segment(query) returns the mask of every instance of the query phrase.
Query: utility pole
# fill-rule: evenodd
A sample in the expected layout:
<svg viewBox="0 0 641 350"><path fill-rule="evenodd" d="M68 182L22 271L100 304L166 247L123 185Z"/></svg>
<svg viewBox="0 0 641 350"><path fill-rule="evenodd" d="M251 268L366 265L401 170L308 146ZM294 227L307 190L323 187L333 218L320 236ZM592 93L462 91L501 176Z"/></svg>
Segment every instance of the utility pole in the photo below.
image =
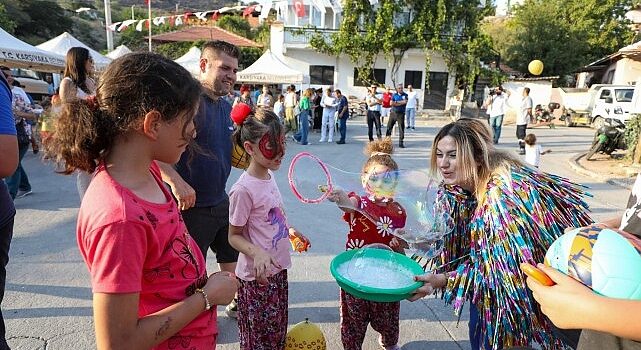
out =
<svg viewBox="0 0 641 350"><path fill-rule="evenodd" d="M104 0L105 21L105 25L107 41L107 49L109 52L113 51L113 33L110 28L112 24L111 15L110 0Z"/></svg>
<svg viewBox="0 0 641 350"><path fill-rule="evenodd" d="M151 0L147 0L148 10L148 48L149 52L152 52L152 23L151 4Z"/></svg>
<svg viewBox="0 0 641 350"><path fill-rule="evenodd" d="M134 9L135 5L131 5L131 19L134 20L135 20L135 14Z"/></svg>

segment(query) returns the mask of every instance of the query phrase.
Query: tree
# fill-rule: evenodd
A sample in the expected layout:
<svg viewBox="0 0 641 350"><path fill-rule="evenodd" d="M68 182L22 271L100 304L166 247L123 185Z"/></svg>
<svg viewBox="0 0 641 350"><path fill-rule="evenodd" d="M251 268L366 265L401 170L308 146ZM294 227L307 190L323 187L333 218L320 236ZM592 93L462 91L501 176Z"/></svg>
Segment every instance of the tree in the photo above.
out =
<svg viewBox="0 0 641 350"><path fill-rule="evenodd" d="M71 31L73 23L64 9L54 2L43 0L33 0L25 1L7 0L5 3L7 9L7 13L16 23L14 34L22 40L32 44L39 44L66 31Z"/></svg>
<svg viewBox="0 0 641 350"><path fill-rule="evenodd" d="M515 7L513 16L496 26L492 23L488 23L483 26L485 33L493 38L493 43L508 65L520 71L527 72L527 66L531 60L538 59L544 61L544 75L559 75L563 78L580 67L612 53L633 42L634 35L623 15L632 7L633 0L527 0L523 5Z"/></svg>
<svg viewBox="0 0 641 350"><path fill-rule="evenodd" d="M320 52L334 56L347 55L357 69L359 77L371 77L369 82L373 82L373 66L378 55L383 54L392 64L392 81L396 84L397 73L405 53L412 48L422 49L425 53L427 70L429 66L432 51L442 52L451 70L458 70L461 79L470 83L479 69L478 55L489 42L478 30L478 23L481 17L490 10L486 7L481 7L479 1L433 0L409 0L405 1L383 0L373 7L368 0L344 0L342 20L339 30L327 40L320 34L313 36L309 44Z"/></svg>
<svg viewBox="0 0 641 350"><path fill-rule="evenodd" d="M2 4L0 4L0 28L2 28L9 33L13 33L14 30L16 25L15 23L7 13L5 6Z"/></svg>

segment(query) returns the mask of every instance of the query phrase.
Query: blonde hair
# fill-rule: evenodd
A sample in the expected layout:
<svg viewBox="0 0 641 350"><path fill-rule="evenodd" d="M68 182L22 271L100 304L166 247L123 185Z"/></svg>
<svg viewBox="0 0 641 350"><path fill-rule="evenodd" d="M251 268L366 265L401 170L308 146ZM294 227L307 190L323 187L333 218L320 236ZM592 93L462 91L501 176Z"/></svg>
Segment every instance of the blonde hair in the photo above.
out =
<svg viewBox="0 0 641 350"><path fill-rule="evenodd" d="M457 170L463 174L463 178L471 183L477 198L480 199L484 194L486 186L490 179L493 173L502 167L508 168L512 165L521 165L521 162L507 153L498 150L493 146L491 133L485 122L478 120L464 118L443 127L437 134L432 146L430 165L430 171L432 175L437 175L438 169L436 153L438 144L441 140L447 136L452 137L456 144Z"/></svg>
<svg viewBox="0 0 641 350"><path fill-rule="evenodd" d="M304 89L303 96L310 97L314 94L314 90L310 88L309 88L305 90Z"/></svg>

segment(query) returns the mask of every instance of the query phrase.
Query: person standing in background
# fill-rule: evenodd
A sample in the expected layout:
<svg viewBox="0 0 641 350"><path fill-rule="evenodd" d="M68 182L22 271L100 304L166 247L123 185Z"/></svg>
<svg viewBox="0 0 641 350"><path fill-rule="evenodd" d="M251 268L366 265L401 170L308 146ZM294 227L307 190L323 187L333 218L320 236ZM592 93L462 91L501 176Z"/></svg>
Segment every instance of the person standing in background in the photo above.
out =
<svg viewBox="0 0 641 350"><path fill-rule="evenodd" d="M95 69L94 65L94 61L87 49L83 47L71 47L67 53L66 58L66 66L64 72L64 77L60 83L60 96L62 104L72 103L81 100L85 100L95 95L97 86L95 82L92 78ZM92 175L78 170L77 181L77 187L80 199L81 201L91 181Z"/></svg>
<svg viewBox="0 0 641 350"><path fill-rule="evenodd" d="M407 94L408 96L408 100L406 106L407 129L415 130L415 122L417 107L419 102L418 93L413 89L412 85L408 85L408 90Z"/></svg>
<svg viewBox="0 0 641 350"><path fill-rule="evenodd" d="M391 136L393 128L398 121L399 127L399 148L405 148L404 144L405 112L406 105L408 100L408 96L403 90L403 85L399 84L397 87L397 91L392 97L391 105L392 107L392 112L388 121L387 126L386 136Z"/></svg>
<svg viewBox="0 0 641 350"><path fill-rule="evenodd" d="M0 72L0 155L0 179L9 176L15 172L19 163L19 149L17 140L15 122L12 110L12 98L9 84L4 75L4 70ZM9 251L13 233L15 210L12 198L10 197L7 186L4 181L0 180L0 303L2 302L4 295L6 280L6 268L9 258ZM8 350L10 349L6 341L6 333L4 319L0 308L0 350Z"/></svg>
<svg viewBox="0 0 641 350"><path fill-rule="evenodd" d="M335 119L338 103L337 99L333 96L331 88L327 88L326 93L323 97L321 101L321 106L323 107L323 111L320 142L324 142L326 141L330 143L333 142L333 138L335 126Z"/></svg>
<svg viewBox="0 0 641 350"><path fill-rule="evenodd" d="M373 134L373 127L375 127L378 140L381 140L382 136L381 127L381 115L380 111L381 107L381 100L377 94L377 85L372 85L369 90L366 99L367 109L368 107L367 114L368 136L370 142L374 141Z"/></svg>
<svg viewBox="0 0 641 350"><path fill-rule="evenodd" d="M271 109L273 105L273 98L271 94L267 85L264 85L262 90L262 94L259 95L256 102L257 107L261 107L269 109Z"/></svg>
<svg viewBox="0 0 641 350"><path fill-rule="evenodd" d="M291 132L295 134L298 130L298 126L297 117L294 112L295 107L297 102L296 95L295 86L291 85L287 87L287 93L285 96L285 121L286 133Z"/></svg>
<svg viewBox="0 0 641 350"><path fill-rule="evenodd" d="M493 96L491 96L488 104L489 122L490 126L493 131L493 143L498 144L501 133L502 125L506 109L507 101L507 97L502 86L496 88ZM509 96L509 92L507 95Z"/></svg>
<svg viewBox="0 0 641 350"><path fill-rule="evenodd" d="M345 144L347 123L347 119L349 118L349 112L348 101L346 97L342 94L341 90L337 89L335 91L338 102L338 115L339 125L340 139L336 144Z"/></svg>
<svg viewBox="0 0 641 350"><path fill-rule="evenodd" d="M321 106L322 94L322 89L320 88L315 91L315 94L313 95L312 104L313 126L313 130L320 131L322 123L323 107Z"/></svg>
<svg viewBox="0 0 641 350"><path fill-rule="evenodd" d="M384 92L382 96L381 113L381 123L384 124L384 118L390 116L391 108L391 102L393 94L392 88L391 87L387 87L386 91Z"/></svg>
<svg viewBox="0 0 641 350"><path fill-rule="evenodd" d="M516 130L516 136L518 140L519 146L519 154L523 156L526 152L525 147L525 143L526 131L528 123L531 120L533 103L532 99L529 95L531 88L525 87L523 91L523 95L521 103L516 122L517 129Z"/></svg>

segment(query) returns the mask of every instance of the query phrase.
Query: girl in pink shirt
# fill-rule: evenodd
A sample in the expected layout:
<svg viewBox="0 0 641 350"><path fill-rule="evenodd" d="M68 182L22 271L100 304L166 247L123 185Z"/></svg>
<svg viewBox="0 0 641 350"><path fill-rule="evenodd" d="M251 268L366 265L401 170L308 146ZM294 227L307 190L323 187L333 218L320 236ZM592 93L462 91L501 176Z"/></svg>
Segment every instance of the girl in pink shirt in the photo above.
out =
<svg viewBox="0 0 641 350"><path fill-rule="evenodd" d="M194 135L193 117L198 106L200 86L185 69L172 61L152 53L132 53L113 61L104 73L95 99L70 102L57 120L56 132L47 146L49 156L63 166L63 173L70 174L77 170L95 174L82 202L77 223L77 236L79 248L91 275L97 349L214 349L216 345L216 305L230 303L239 285L232 274L221 272L208 277L202 253L187 231L175 202L164 185L155 161L176 163Z"/></svg>
<svg viewBox="0 0 641 350"><path fill-rule="evenodd" d="M288 292L287 269L291 267L290 250L290 238L296 238L309 245L308 239L287 223L280 192L275 181L273 171L279 170L285 151L285 132L277 116L271 111L261 108L252 113L251 108L244 104L239 104L232 109L231 117L239 127L232 136L236 143L244 148L251 157L249 166L230 190L229 244L240 252L236 270L236 274L240 281L240 287L238 293L238 317L240 348L244 350L271 350L284 348L288 321Z"/></svg>

